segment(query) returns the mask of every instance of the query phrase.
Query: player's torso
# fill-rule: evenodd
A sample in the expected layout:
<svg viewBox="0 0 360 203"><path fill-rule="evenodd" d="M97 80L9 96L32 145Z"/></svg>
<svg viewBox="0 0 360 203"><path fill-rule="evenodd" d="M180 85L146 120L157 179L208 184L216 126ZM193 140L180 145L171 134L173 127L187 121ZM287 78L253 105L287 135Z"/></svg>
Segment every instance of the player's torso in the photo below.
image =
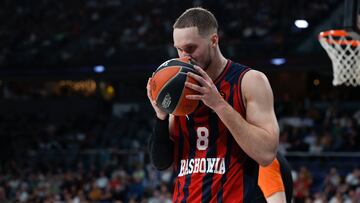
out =
<svg viewBox="0 0 360 203"><path fill-rule="evenodd" d="M215 112L200 102L200 104L192 115L175 117L171 131L175 146L174 150L175 170L178 176L175 186L173 202L250 202L248 200L252 199L252 188L255 188L257 177L257 164L244 153ZM240 85L242 76L248 69L238 64L229 62L227 67L214 83L225 100L238 112L244 116L245 110L241 98L242 98Z"/></svg>

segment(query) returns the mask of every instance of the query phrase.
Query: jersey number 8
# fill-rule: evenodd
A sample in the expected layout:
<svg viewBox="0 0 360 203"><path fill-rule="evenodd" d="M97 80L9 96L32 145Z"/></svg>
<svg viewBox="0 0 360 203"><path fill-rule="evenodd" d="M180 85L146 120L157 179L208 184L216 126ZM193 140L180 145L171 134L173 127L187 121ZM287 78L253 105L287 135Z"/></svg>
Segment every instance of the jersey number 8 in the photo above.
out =
<svg viewBox="0 0 360 203"><path fill-rule="evenodd" d="M200 150L206 150L208 146L209 140L208 141L209 134L209 130L205 127L198 127L197 130L197 149Z"/></svg>

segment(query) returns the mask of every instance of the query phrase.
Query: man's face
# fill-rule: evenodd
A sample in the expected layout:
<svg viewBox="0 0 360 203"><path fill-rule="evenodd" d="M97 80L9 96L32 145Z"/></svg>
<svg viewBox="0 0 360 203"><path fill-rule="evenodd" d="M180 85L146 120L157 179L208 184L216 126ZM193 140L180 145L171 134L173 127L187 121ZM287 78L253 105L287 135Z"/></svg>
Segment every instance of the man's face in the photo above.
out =
<svg viewBox="0 0 360 203"><path fill-rule="evenodd" d="M179 57L191 57L196 63L199 66L205 70L207 69L211 62L211 58L213 55L213 51L211 47L211 41L210 37L206 37L199 35L197 27L190 27L186 28L180 28L182 29L176 28L174 29L173 34L174 46L177 50Z"/></svg>

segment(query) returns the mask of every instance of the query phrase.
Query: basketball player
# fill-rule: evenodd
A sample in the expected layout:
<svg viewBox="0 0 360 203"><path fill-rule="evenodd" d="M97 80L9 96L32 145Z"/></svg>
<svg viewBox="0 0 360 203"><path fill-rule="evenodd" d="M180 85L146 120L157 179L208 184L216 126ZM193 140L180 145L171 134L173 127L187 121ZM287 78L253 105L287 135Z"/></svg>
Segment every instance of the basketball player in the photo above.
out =
<svg viewBox="0 0 360 203"><path fill-rule="evenodd" d="M259 186L257 192L258 192L257 197L256 203L291 203L293 191L293 182L291 172L291 168L289 164L285 158L279 152L273 162L269 165L265 167L260 166L259 171L258 184Z"/></svg>
<svg viewBox="0 0 360 203"><path fill-rule="evenodd" d="M154 128L154 132L149 141L150 159L153 165L158 169L165 169L173 165L177 175L174 187L173 202L255 202L259 165L267 166L275 159L279 136L279 130L273 107L273 94L267 78L263 73L256 71L225 58L219 48L218 24L216 19L212 13L202 8L192 8L185 11L176 21L173 27L173 35L174 45L178 52L179 57L189 57L198 65L194 67L199 74L188 73L188 76L194 78L200 85L186 83L186 87L196 90L199 94L186 96L190 100L201 100L200 104L192 114L185 116L170 116L159 109L155 101L151 100L149 86L150 78L147 86L148 96L156 113L156 124Z"/></svg>

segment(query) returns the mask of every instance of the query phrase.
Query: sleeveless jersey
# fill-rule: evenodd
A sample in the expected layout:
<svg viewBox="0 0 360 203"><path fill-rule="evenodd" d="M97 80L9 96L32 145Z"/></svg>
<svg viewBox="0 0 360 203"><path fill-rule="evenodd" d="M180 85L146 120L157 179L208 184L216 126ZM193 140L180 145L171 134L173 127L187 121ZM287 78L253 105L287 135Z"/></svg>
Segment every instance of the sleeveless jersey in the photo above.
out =
<svg viewBox="0 0 360 203"><path fill-rule="evenodd" d="M177 176L174 188L173 202L177 203L190 202L222 202L229 203L254 202L256 189L258 179L258 164L253 160L242 150L228 130L214 111L201 102L192 114L185 116L174 116L173 124L170 131L170 135L174 142L174 165ZM244 74L251 69L239 64L234 63L229 60L224 70L214 82L218 90L225 100L238 112L245 118L245 108L242 99L240 84Z"/></svg>

